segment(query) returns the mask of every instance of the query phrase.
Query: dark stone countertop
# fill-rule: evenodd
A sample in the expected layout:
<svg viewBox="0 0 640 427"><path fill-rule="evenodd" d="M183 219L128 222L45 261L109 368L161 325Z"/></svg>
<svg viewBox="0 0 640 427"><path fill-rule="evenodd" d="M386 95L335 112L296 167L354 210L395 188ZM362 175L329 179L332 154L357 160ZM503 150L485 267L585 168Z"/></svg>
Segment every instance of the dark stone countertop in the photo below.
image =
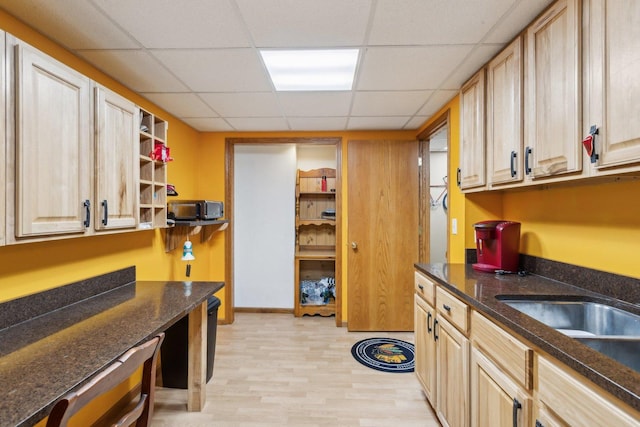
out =
<svg viewBox="0 0 640 427"><path fill-rule="evenodd" d="M542 299L546 296L561 296L568 299L574 298L579 299L585 298L591 301L602 302L640 314L640 306L619 300L571 285L536 275L498 275L491 273L478 272L472 269L471 264L415 264L416 269L422 272L480 312L510 328L515 334L519 335L637 410L640 410L640 373L606 356L501 302L496 296L524 296Z"/></svg>
<svg viewBox="0 0 640 427"><path fill-rule="evenodd" d="M185 282L139 281L126 284L5 328L0 330L0 427L32 426L48 415L54 403L67 392L86 382L95 374L102 370L129 349L166 329L223 287L223 282L192 282L190 291L186 291Z"/></svg>

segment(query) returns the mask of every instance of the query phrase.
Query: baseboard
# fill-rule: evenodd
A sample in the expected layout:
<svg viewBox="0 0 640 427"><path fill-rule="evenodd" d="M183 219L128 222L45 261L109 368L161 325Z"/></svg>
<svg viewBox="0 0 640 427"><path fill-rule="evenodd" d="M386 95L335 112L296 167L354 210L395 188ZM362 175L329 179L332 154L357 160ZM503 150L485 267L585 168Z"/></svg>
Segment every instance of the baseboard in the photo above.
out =
<svg viewBox="0 0 640 427"><path fill-rule="evenodd" d="M245 307L235 307L233 312L240 313L266 313L289 314L293 314L293 309L279 308L267 308Z"/></svg>

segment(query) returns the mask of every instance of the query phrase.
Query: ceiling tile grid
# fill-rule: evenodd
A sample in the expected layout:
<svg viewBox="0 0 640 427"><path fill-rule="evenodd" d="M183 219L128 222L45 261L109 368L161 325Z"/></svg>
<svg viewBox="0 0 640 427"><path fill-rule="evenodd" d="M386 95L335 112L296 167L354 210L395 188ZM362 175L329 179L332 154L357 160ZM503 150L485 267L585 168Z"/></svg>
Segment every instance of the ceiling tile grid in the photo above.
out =
<svg viewBox="0 0 640 427"><path fill-rule="evenodd" d="M455 95L463 83L550 4L551 0L171 0L0 0L0 8L55 41L197 130L205 132L314 130L320 131L417 129ZM278 48L305 49L334 48L358 48L360 55L352 90L339 92L275 92L258 50Z"/></svg>

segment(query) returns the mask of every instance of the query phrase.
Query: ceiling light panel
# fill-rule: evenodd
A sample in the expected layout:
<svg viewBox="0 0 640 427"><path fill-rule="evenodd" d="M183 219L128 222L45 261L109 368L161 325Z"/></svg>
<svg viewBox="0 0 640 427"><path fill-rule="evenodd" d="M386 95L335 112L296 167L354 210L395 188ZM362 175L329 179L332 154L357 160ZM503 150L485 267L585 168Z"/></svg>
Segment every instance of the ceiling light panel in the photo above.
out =
<svg viewBox="0 0 640 427"><path fill-rule="evenodd" d="M338 49L336 50L264 50L260 52L273 84L277 91L332 91L351 90L359 54L359 49Z"/></svg>

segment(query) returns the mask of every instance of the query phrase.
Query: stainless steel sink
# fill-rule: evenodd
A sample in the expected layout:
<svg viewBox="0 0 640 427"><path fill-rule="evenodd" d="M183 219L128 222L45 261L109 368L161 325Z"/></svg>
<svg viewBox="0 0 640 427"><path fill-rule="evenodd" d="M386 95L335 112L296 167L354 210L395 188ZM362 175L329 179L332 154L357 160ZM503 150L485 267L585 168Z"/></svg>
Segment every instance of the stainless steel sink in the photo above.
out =
<svg viewBox="0 0 640 427"><path fill-rule="evenodd" d="M605 337L596 337L594 338L575 338L579 341L588 346L637 371L640 372L640 338L624 339L617 338L613 339Z"/></svg>
<svg viewBox="0 0 640 427"><path fill-rule="evenodd" d="M503 303L565 334L575 338L604 336L611 337L640 337L640 315L601 303L586 301L525 300L519 300L501 299Z"/></svg>
<svg viewBox="0 0 640 427"><path fill-rule="evenodd" d="M640 371L640 315L601 303L588 301L539 300L500 298L501 302L571 337L601 353L639 372Z"/></svg>

